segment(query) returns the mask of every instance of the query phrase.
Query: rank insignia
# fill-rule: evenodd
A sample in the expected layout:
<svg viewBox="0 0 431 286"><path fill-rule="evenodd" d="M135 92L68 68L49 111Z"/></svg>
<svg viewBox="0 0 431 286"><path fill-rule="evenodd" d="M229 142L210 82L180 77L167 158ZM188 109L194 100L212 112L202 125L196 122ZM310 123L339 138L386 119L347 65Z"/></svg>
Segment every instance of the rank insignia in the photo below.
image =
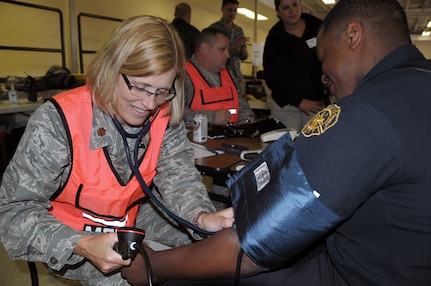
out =
<svg viewBox="0 0 431 286"><path fill-rule="evenodd" d="M302 131L302 135L305 137L317 136L324 133L327 130L336 124L339 118L341 112L341 108L336 104L332 104L320 111L303 127Z"/></svg>
<svg viewBox="0 0 431 286"><path fill-rule="evenodd" d="M106 129L102 127L97 130L97 135L103 137L106 133Z"/></svg>

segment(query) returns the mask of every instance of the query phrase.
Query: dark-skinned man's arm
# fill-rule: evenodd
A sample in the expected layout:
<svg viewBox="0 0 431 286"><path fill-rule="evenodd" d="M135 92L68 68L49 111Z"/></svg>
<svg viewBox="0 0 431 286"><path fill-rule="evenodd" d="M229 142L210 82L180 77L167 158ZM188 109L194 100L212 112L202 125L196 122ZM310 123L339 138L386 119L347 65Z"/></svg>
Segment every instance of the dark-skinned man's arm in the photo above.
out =
<svg viewBox="0 0 431 286"><path fill-rule="evenodd" d="M163 251L152 251L146 247L150 260L153 273L153 282L159 283L168 279L176 279L199 280L218 278L231 278L235 277L238 254L240 250L240 244L236 233L230 228L221 231L210 237L198 242L189 245ZM129 267L124 267L121 272L123 277L132 285L147 285L147 274L145 268L145 263L142 256L138 255ZM241 275L244 276L254 274L266 270L255 264L244 254L242 259L241 270Z"/></svg>

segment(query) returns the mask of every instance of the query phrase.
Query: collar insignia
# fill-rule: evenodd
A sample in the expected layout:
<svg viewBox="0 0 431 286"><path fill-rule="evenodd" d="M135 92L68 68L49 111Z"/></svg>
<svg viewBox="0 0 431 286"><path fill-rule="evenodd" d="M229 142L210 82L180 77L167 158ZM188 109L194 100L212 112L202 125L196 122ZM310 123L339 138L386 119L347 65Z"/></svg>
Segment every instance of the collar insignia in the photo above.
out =
<svg viewBox="0 0 431 286"><path fill-rule="evenodd" d="M332 104L320 111L303 127L302 132L303 137L309 137L321 135L338 122L339 116L341 112L341 108L336 104Z"/></svg>
<svg viewBox="0 0 431 286"><path fill-rule="evenodd" d="M97 135L101 137L103 137L106 133L106 129L102 127L100 127L97 131Z"/></svg>

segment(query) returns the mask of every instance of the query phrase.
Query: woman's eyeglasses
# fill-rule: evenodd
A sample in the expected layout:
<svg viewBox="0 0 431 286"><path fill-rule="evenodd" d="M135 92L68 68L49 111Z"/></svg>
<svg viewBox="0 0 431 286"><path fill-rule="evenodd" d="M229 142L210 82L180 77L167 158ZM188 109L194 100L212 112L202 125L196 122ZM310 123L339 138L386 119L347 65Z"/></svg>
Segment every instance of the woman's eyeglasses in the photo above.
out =
<svg viewBox="0 0 431 286"><path fill-rule="evenodd" d="M125 74L121 73L122 76L125 82L129 89L131 94L137 97L141 98L150 97L154 95L156 99L156 101L161 102L168 101L170 100L176 95L175 84L173 84L172 88L168 90L162 89L158 89L154 92L152 92L144 88L137 87L132 85L129 80Z"/></svg>

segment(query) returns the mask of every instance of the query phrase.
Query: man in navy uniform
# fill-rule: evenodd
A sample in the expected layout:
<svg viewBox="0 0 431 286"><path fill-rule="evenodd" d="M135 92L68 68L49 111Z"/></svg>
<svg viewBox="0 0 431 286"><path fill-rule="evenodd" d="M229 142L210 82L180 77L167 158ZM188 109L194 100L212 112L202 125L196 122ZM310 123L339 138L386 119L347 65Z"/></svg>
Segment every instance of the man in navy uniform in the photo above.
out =
<svg viewBox="0 0 431 286"><path fill-rule="evenodd" d="M299 195L272 206L280 210L278 216L268 217L269 209L254 209L254 214L263 217L253 228L244 227L243 217L236 216L236 228L224 230L196 244L163 252L149 252L155 279L200 279L234 277L239 248L244 250L241 275L253 274L269 268L278 270L240 279L242 285L431 285L431 147L431 129L429 125L431 121L431 64L411 42L405 12L396 0L340 0L329 13L323 22L317 38L317 51L324 75L323 79L336 99L335 103L318 113L303 129L293 145L311 191L300 186L294 191ZM147 278L140 255L129 268L122 268L123 276L133 283ZM306 203L296 212L284 213L300 200ZM266 240L256 235L255 228L265 233ZM283 178L270 178L279 182L282 190ZM265 227L276 220L277 228ZM194 285L190 282L176 285ZM290 159L286 158L287 167Z"/></svg>

